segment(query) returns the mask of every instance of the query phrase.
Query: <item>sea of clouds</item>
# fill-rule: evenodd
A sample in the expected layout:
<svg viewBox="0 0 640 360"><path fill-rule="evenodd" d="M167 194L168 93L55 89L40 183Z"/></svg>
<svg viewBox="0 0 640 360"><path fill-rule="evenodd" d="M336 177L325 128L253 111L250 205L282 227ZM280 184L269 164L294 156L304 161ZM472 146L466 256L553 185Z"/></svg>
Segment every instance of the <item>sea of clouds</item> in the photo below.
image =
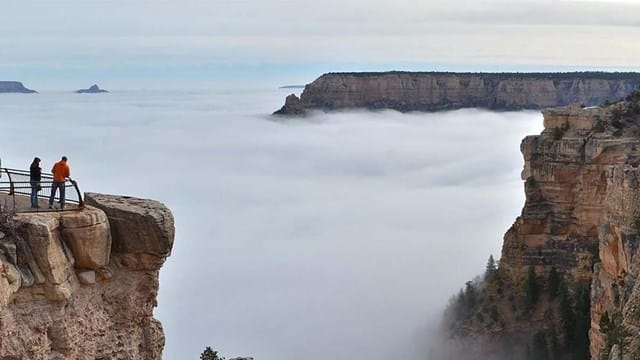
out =
<svg viewBox="0 0 640 360"><path fill-rule="evenodd" d="M56 92L28 95L0 94L0 156L5 167L27 168L34 156L42 158L45 171L62 155L68 155L72 173L82 190L154 198L171 207L176 221L176 238L173 253L161 271L159 302L155 315L162 321L167 339L163 358L171 360L196 359L207 345L227 356L252 356L261 360L286 360L428 358L431 332L450 296L482 270L490 253L499 257L502 235L519 213L524 200L519 143L524 136L541 132L542 116L537 112L490 112L471 109L440 113L411 113L354 111L315 115L302 119L279 119L268 115L282 104L286 91L269 89L237 89L212 91L125 91L95 96Z"/></svg>

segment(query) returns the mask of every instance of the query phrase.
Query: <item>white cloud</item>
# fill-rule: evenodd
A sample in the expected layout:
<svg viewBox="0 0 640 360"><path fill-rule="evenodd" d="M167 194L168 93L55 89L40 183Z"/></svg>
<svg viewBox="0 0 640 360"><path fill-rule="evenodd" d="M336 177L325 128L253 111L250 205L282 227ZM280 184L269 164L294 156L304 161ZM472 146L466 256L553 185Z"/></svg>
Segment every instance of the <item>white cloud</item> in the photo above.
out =
<svg viewBox="0 0 640 360"><path fill-rule="evenodd" d="M0 95L0 118L11 119L2 129L14 135L3 141L3 165L23 168L36 155L43 159L44 168L63 153L69 157L72 172L83 190L151 197L167 203L175 214L177 230L174 251L162 271L158 315L167 334L166 360L194 358L209 344L228 357L243 355L264 359L325 359L328 353L337 358L418 358L429 344L427 328L433 324L449 296L482 269L490 252L498 256L503 233L520 211L524 195L519 174L523 164L518 145L525 134L540 132L541 115L535 112L499 113L471 110L432 114L400 114L395 112L318 114L310 119L275 120L265 115L282 104L284 91L257 92L245 90L241 92L117 92L95 98L53 92L30 96Z"/></svg>

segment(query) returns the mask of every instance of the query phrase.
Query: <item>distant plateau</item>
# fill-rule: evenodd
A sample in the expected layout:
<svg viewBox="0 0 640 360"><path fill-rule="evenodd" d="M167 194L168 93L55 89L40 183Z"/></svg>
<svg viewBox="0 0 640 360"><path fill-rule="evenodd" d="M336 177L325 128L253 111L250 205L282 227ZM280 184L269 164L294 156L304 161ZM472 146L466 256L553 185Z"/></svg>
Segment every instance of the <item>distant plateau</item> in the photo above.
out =
<svg viewBox="0 0 640 360"><path fill-rule="evenodd" d="M640 86L640 73L577 72L563 73L464 73L442 72L392 72L335 73L324 74L306 86L300 97L293 94L287 96L284 106L273 114L296 116L304 115L310 110L330 111L344 109L362 108L369 109L391 109L403 112L416 111L426 111L430 112L466 108L481 108L503 111L514 111L526 109L540 109L575 104L589 106L598 105L627 96Z"/></svg>

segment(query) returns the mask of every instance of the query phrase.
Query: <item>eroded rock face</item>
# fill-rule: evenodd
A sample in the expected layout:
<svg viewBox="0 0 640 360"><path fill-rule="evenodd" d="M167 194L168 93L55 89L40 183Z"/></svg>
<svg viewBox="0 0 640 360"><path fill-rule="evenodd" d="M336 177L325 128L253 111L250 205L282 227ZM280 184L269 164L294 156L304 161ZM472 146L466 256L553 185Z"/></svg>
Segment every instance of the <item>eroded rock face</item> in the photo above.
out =
<svg viewBox="0 0 640 360"><path fill-rule="evenodd" d="M173 219L168 209L156 201L108 195L92 194L86 198L99 199L103 210L90 206L78 211L21 214L16 217L25 225L18 230L21 239L6 235L0 241L0 358L37 359L161 359L164 337L161 324L152 317L156 302L159 269L170 253L174 234Z"/></svg>
<svg viewBox="0 0 640 360"><path fill-rule="evenodd" d="M539 135L526 137L520 146L525 162L522 178L525 182L526 202L521 215L505 235L498 272L500 281L485 282L477 287L480 291L478 305L470 312L485 320L457 321L452 324L453 335L461 339L471 338L475 341L480 337L493 354L510 348L513 359L525 358L525 349L551 354L552 343L559 353L583 354L577 358L610 359L634 359L640 354L640 253L640 94L635 93L623 101L604 108L582 108L575 107L551 109L544 112L544 131ZM526 281L532 270L540 294L530 309L526 310ZM557 280L551 280L553 271L565 283L566 304L574 309L571 316L566 317ZM485 306L493 309L491 321L486 320Z"/></svg>
<svg viewBox="0 0 640 360"><path fill-rule="evenodd" d="M354 108L381 109L392 109L400 111L435 111L474 107L499 110L539 109L573 104L598 105L607 100L613 100L626 96L640 86L640 73L609 74L605 73L504 73L500 74L486 73L388 72L386 73L333 73L325 74L306 86L300 97L289 95L283 107L274 113L278 115L303 115L308 109L331 110Z"/></svg>
<svg viewBox="0 0 640 360"><path fill-rule="evenodd" d="M135 266L152 269L161 267L162 263L153 263L157 260L162 261L170 255L174 238L174 221L171 212L162 204L157 201L127 197L90 193L85 193L85 203L96 207L105 211L110 220L111 230L114 239L113 248L114 253L127 255L127 259L135 262Z"/></svg>

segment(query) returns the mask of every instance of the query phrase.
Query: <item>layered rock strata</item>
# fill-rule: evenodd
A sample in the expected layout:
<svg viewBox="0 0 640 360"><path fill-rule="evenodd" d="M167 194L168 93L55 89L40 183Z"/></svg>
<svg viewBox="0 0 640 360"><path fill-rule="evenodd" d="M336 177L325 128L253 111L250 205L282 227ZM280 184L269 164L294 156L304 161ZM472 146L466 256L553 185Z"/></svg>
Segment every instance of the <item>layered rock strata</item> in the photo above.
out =
<svg viewBox="0 0 640 360"><path fill-rule="evenodd" d="M13 81L0 81L0 93L37 93L37 91L26 88L21 82Z"/></svg>
<svg viewBox="0 0 640 360"><path fill-rule="evenodd" d="M624 101L609 106L583 109L575 107L551 109L544 112L544 131L539 135L525 137L521 146L525 162L522 178L525 182L526 201L522 213L505 235L500 262L495 274L472 286L478 294L473 304L458 313L472 318L450 317L448 330L453 338L483 343L486 353L471 358L482 359L506 351L512 359L551 358L634 359L640 356L640 206L640 93L635 92Z"/></svg>
<svg viewBox="0 0 640 360"><path fill-rule="evenodd" d="M273 114L282 115L303 115L310 110L333 110L355 108L380 109L392 109L400 111L431 111L450 110L462 108L483 108L497 110L539 109L574 104L594 105L626 96L640 86L640 73L613 73L591 72L561 73L461 73L415 72L387 72L385 73L333 73L325 74L306 86L300 97L292 94L286 98L284 106Z"/></svg>
<svg viewBox="0 0 640 360"><path fill-rule="evenodd" d="M87 205L83 210L62 212L27 213L17 215L15 233L3 233L0 240L0 359L32 359L36 360L69 359L161 359L164 337L161 324L153 318L153 309L156 305L159 269L170 254L174 236L173 216L166 207L156 201L100 194L84 194Z"/></svg>

